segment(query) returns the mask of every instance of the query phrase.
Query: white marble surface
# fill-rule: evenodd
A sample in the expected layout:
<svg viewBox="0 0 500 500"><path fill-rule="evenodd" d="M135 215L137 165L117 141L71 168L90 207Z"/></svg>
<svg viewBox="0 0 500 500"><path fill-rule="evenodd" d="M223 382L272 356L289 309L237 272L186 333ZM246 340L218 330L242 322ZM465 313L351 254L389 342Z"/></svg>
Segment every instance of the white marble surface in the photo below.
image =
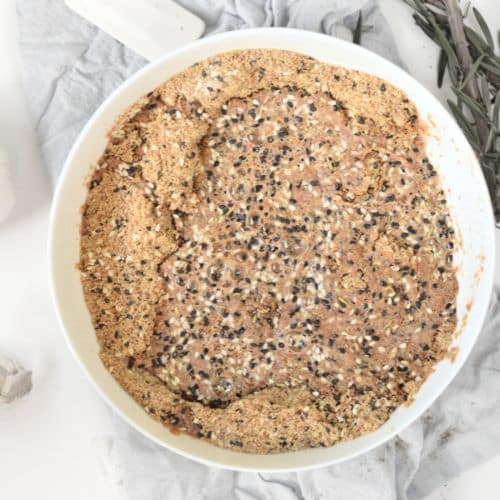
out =
<svg viewBox="0 0 500 500"><path fill-rule="evenodd" d="M108 410L86 379L66 347L55 318L48 287L46 256L46 243L48 216L51 193L38 152L36 140L20 84L20 63L16 39L16 24L14 0L0 0L0 142L10 153L17 199L14 211L5 223L0 225L0 352L13 356L34 371L34 390L27 398L0 410L0 498L20 500L39 498L86 500L91 499L122 500L127 496L108 467L106 457L112 452L111 425ZM401 0L381 0L383 9L392 25L403 57L411 73L439 97L444 97L435 87L435 68L436 52L432 45L414 26L407 9ZM435 492L426 500L467 500L474 497L489 500L497 500L500 456L458 477ZM472 3L479 7L496 32L500 27L500 3L496 0L476 0ZM500 283L500 274L497 268L497 283Z"/></svg>

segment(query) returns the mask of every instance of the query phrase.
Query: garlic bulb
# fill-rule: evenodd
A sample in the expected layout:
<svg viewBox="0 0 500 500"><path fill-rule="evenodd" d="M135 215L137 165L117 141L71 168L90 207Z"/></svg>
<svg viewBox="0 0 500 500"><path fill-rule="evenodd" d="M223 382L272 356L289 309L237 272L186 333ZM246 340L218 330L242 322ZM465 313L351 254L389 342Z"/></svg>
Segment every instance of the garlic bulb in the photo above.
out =
<svg viewBox="0 0 500 500"><path fill-rule="evenodd" d="M31 391L32 383L31 372L25 369L17 363L0 355L0 405L9 403L16 399L21 397Z"/></svg>

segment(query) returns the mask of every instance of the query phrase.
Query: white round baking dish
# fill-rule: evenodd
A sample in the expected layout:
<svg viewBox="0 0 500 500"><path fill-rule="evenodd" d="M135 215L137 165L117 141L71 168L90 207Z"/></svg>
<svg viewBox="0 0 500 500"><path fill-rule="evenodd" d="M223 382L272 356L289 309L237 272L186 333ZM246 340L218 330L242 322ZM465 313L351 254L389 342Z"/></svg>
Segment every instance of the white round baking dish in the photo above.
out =
<svg viewBox="0 0 500 500"><path fill-rule="evenodd" d="M74 355L99 392L125 420L145 435L169 449L206 464L241 470L276 471L301 470L340 462L365 452L383 443L405 428L428 408L452 380L466 359L475 342L485 317L493 284L494 252L494 222L487 189L479 165L469 145L451 116L429 92L404 71L380 57L356 45L316 33L278 28L267 28L233 32L202 39L172 53L149 65L121 85L100 107L86 125L69 154L56 191L52 209L49 238L50 273L55 304L63 332ZM101 364L98 354L99 349L84 300L79 275L75 265L79 258L79 242L80 208L86 197L85 181L91 164L99 158L106 144L106 134L115 119L127 106L185 67L214 54L230 49L273 48L292 50L312 56L321 61L359 70L379 76L405 91L429 125L428 155L439 171L446 190L452 216L462 243L456 253L460 289L458 299L459 328L454 344L459 350L454 362L443 360L420 390L413 405L399 408L383 426L371 434L327 448L262 456L224 450L186 435L175 435L151 418L124 391Z"/></svg>

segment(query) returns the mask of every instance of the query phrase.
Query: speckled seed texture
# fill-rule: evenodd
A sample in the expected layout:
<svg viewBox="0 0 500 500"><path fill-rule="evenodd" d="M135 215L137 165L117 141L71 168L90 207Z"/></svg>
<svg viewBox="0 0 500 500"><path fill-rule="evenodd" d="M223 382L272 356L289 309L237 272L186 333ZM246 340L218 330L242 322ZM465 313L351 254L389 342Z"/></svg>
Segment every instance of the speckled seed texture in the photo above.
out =
<svg viewBox="0 0 500 500"><path fill-rule="evenodd" d="M456 325L457 282L453 265L454 233L437 171L425 156L425 129L414 106L400 90L373 76L326 64L293 52L269 50L233 51L210 58L179 73L131 106L113 125L106 150L92 171L82 215L80 268L83 290L101 348L101 360L120 384L151 416L169 427L226 448L254 453L270 453L331 445L368 433L383 424L398 406L409 403L436 363L446 356Z"/></svg>

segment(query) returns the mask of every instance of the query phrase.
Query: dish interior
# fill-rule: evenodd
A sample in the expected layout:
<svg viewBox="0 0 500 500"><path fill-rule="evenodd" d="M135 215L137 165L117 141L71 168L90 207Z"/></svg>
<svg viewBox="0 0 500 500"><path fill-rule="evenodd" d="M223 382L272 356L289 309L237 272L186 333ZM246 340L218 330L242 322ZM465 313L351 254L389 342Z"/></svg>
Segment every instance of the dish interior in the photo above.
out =
<svg viewBox="0 0 500 500"><path fill-rule="evenodd" d="M237 469L268 471L303 469L337 462L351 458L382 443L404 428L420 415L444 389L460 368L475 342L486 312L492 287L494 254L494 224L488 193L475 156L451 116L424 88L403 71L385 60L355 45L313 33L275 28L235 32L204 39L171 54L144 69L122 85L100 108L86 126L70 153L55 196L51 221L50 242L51 276L56 307L70 347L97 388L128 422L157 442L182 454L208 464ZM373 433L332 447L269 455L243 454L219 448L186 435L175 435L147 415L123 390L102 365L98 355L99 348L84 300L78 271L80 210L86 196L85 180L89 172L89 166L99 158L107 142L106 134L116 118L131 103L189 65L220 52L247 48L271 48L291 50L311 56L321 61L360 70L383 78L406 92L429 127L427 152L431 162L436 166L447 194L449 208L461 243L455 251L459 289L457 304L458 330L454 345L459 348L454 363L446 360L437 365L435 373L427 380L412 405L399 408L385 424Z"/></svg>

